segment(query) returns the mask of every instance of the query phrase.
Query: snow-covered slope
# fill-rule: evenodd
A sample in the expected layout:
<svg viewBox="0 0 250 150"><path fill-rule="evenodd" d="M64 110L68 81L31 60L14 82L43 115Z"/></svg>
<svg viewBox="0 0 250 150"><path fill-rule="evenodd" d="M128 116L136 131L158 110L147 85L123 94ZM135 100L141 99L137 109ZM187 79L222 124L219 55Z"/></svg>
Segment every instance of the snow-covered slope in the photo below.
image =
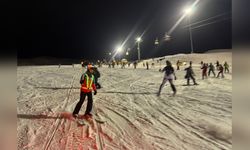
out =
<svg viewBox="0 0 250 150"><path fill-rule="evenodd" d="M208 63L218 60L221 62L228 61L230 65L232 61L231 53L211 53L207 54L178 55L165 57L175 64L177 59L188 61L192 60L194 63L194 68L199 86L183 86L186 82L184 78L185 73L182 66L181 70L176 72L178 79L174 82L177 89L177 96L171 97L171 87L167 84L163 89L161 97L155 96L162 81L163 74L159 72L159 64L149 70L142 68L142 65L136 70L131 67L124 69L117 68L113 69L105 67L100 68L101 76L100 82L103 87L94 98L94 110L102 119L106 121L104 124L99 124L94 120L94 126L87 126L78 127L76 123L72 119L71 113L79 99L79 79L82 72L81 67L63 66L59 69L58 66L28 67L18 67L17 75L18 91L17 108L18 116L18 149L30 149L34 150L49 149L57 150L68 149L104 149L109 150L124 149L137 150L141 149L146 150L160 149L181 150L186 149L190 150L197 149L211 150L232 149L232 74L226 74L224 79L211 77L205 80L201 80L201 72L199 64L201 60ZM84 113L86 105L86 100L83 107L80 114ZM165 64L163 60L161 67Z"/></svg>

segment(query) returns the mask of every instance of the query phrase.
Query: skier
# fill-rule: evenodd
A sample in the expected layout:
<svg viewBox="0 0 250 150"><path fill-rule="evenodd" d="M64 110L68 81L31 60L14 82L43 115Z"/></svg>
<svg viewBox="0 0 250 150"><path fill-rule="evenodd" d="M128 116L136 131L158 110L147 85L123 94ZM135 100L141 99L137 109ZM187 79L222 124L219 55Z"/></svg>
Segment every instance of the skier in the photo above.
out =
<svg viewBox="0 0 250 150"><path fill-rule="evenodd" d="M165 69L159 71L164 72L165 72L165 74L161 85L160 86L159 90L157 94L157 96L160 96L161 91L166 82L169 81L170 84L173 92L173 96L175 96L176 92L176 88L174 84L173 85L173 80L176 80L177 79L175 74L174 69L172 66L171 62L167 60L166 63L167 66L163 68Z"/></svg>
<svg viewBox="0 0 250 150"><path fill-rule="evenodd" d="M95 83L95 85L98 90L99 88L100 90L101 86L98 82L98 78L100 78L100 73L97 68L98 67L93 67L94 72L93 73L95 81L94 79Z"/></svg>
<svg viewBox="0 0 250 150"><path fill-rule="evenodd" d="M122 64L121 68L124 69L125 69L125 62L121 62Z"/></svg>
<svg viewBox="0 0 250 150"><path fill-rule="evenodd" d="M215 78L216 75L214 71L215 69L214 65L211 63L210 62L208 74L209 77L211 72L212 72Z"/></svg>
<svg viewBox="0 0 250 150"><path fill-rule="evenodd" d="M131 63L129 62L128 62L128 66L129 68Z"/></svg>
<svg viewBox="0 0 250 150"><path fill-rule="evenodd" d="M94 94L95 96L97 94L97 90L96 90L94 78L93 73L93 66L88 64L86 73L84 73L81 77L80 81L81 87L80 100L77 104L73 112L73 117L76 118L78 117L78 114L84 101L87 95L88 99L87 106L84 116L87 118L93 117L92 116L91 112L93 103L92 94L92 90L94 90Z"/></svg>
<svg viewBox="0 0 250 150"><path fill-rule="evenodd" d="M152 62L151 67L154 68L154 63L153 64Z"/></svg>
<svg viewBox="0 0 250 150"><path fill-rule="evenodd" d="M116 67L115 66L115 61L112 61L112 68Z"/></svg>
<svg viewBox="0 0 250 150"><path fill-rule="evenodd" d="M221 73L222 78L224 78L224 73L223 75L224 69L222 65L219 66L219 71L217 77L218 79Z"/></svg>
<svg viewBox="0 0 250 150"><path fill-rule="evenodd" d="M147 71L149 69L149 65L147 61L146 63Z"/></svg>
<svg viewBox="0 0 250 150"><path fill-rule="evenodd" d="M207 79L207 69L208 67L206 63L203 63L203 66L201 67L202 71L202 78L204 81L205 76Z"/></svg>
<svg viewBox="0 0 250 150"><path fill-rule="evenodd" d="M186 72L185 79L187 79L187 85L190 85L190 77L193 81L194 85L198 85L196 82L195 78L194 77L195 75L192 68L192 61L190 61L190 66L186 68L185 69Z"/></svg>
<svg viewBox="0 0 250 150"><path fill-rule="evenodd" d="M136 60L133 64L134 65L134 69L136 69L137 64Z"/></svg>
<svg viewBox="0 0 250 150"><path fill-rule="evenodd" d="M218 60L216 62L216 69L219 70L220 64Z"/></svg>
<svg viewBox="0 0 250 150"><path fill-rule="evenodd" d="M178 60L176 64L177 68L177 70L180 70L180 61Z"/></svg>
<svg viewBox="0 0 250 150"><path fill-rule="evenodd" d="M226 63L225 61L224 66L225 73L229 73L229 66L227 62Z"/></svg>
<svg viewBox="0 0 250 150"><path fill-rule="evenodd" d="M143 67L145 67L145 63L143 63Z"/></svg>

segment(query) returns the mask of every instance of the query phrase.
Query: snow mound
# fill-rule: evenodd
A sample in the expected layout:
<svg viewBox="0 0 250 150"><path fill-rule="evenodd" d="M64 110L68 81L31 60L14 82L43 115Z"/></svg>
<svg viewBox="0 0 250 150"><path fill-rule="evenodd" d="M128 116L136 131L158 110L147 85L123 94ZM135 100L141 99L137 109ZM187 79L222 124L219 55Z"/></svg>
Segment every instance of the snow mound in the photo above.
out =
<svg viewBox="0 0 250 150"><path fill-rule="evenodd" d="M216 122L218 123L212 122L214 123L207 121L200 121L199 127L203 128L205 133L211 136L216 139L224 141L228 141L229 143L232 139L232 130L230 126L225 126L225 124L221 125L223 124Z"/></svg>

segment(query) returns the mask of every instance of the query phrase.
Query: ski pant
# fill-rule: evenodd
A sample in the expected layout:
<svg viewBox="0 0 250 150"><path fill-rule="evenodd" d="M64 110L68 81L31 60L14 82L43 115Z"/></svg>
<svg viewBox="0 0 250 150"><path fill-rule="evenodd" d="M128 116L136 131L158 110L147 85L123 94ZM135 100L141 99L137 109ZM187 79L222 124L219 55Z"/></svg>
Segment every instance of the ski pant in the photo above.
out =
<svg viewBox="0 0 250 150"><path fill-rule="evenodd" d="M180 68L177 64L177 70L180 70Z"/></svg>
<svg viewBox="0 0 250 150"><path fill-rule="evenodd" d="M88 99L87 106L85 113L85 114L89 114L91 112L93 103L92 94L92 92L86 93L85 93L81 91L80 96L80 100L77 104L73 112L73 114L78 114L86 97L87 95Z"/></svg>
<svg viewBox="0 0 250 150"><path fill-rule="evenodd" d="M224 76L223 71L220 71L217 76L218 79L221 73L222 78L224 78Z"/></svg>
<svg viewBox="0 0 250 150"><path fill-rule="evenodd" d="M161 85L160 86L158 94L159 93L160 94L163 87L166 83L168 80L169 82L173 92L176 92L176 89L174 84L173 83L173 79L168 79L164 78Z"/></svg>
<svg viewBox="0 0 250 150"><path fill-rule="evenodd" d="M229 68L225 67L225 73L229 73Z"/></svg>
<svg viewBox="0 0 250 150"><path fill-rule="evenodd" d="M207 72L202 72L202 78L203 80L205 76L207 79Z"/></svg>
<svg viewBox="0 0 250 150"><path fill-rule="evenodd" d="M214 71L214 70L210 69L212 70L209 70L208 75L209 77L211 72L212 72L215 78L216 75Z"/></svg>
<svg viewBox="0 0 250 150"><path fill-rule="evenodd" d="M187 85L191 84L190 83L190 77L192 79L194 84L196 84L195 77L194 79L193 75L191 75L187 77Z"/></svg>

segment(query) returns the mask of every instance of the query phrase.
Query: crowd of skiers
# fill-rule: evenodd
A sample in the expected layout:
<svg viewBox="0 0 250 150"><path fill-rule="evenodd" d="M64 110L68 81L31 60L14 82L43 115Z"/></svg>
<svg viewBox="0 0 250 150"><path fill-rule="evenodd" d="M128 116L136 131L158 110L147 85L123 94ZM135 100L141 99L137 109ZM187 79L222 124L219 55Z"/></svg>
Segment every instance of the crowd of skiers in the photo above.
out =
<svg viewBox="0 0 250 150"><path fill-rule="evenodd" d="M219 63L219 61L216 62L216 69L218 72L217 76L216 77L215 71L215 67L212 62L210 64L202 62L201 61L202 78L203 80L209 76L210 76L211 73L213 73L213 76L218 78L221 76L223 79L224 77L224 73L229 73L229 65L226 61L223 65ZM169 82L173 92L173 95L177 94L176 93L176 89L174 83L173 85L173 80L176 80L176 77L174 69L170 61L166 61L166 67L162 70L159 71L161 72L165 72L165 74L161 85L157 94L159 96L163 87L167 81ZM190 79L192 79L193 83L193 85L198 85L194 76L195 76L192 65L192 61L191 60L188 67L184 69L186 72L185 77L183 77L187 80L187 84L185 85L189 86L190 84ZM177 64L177 70L180 70L180 67L182 63L178 59Z"/></svg>
<svg viewBox="0 0 250 150"><path fill-rule="evenodd" d="M92 92L94 91L94 95L98 94L97 93L97 89L101 88L101 85L97 82L100 77L100 73L97 68L90 64L88 64L87 67L87 71L83 73L80 79L81 88L80 99L75 108L73 112L73 117L77 118L79 112L86 97L88 97L87 107L85 112L85 116L87 117L91 117L93 115L89 112L91 112L93 104ZM217 60L214 67L213 63L204 63L202 60L200 69L202 70L202 79L208 78L208 77L212 73L214 77L220 78L220 75L223 79L224 77L224 73L229 73L229 65L226 61L223 65L218 62ZM173 96L175 95L177 91L173 81L177 79L174 67L173 67L171 62L167 60L166 62L166 66L162 69L158 70L165 73L164 74L163 80L160 86L158 91L157 96L160 96L160 94L164 86L168 81L170 85L173 92ZM187 81L187 86L191 85L190 84L190 79L192 80L193 84L194 85L198 85L195 78L195 74L193 70L192 61L190 61L188 67L183 70L187 72L186 73L184 77ZM180 70L180 66L185 65L187 65L185 63L178 60L176 64L177 68L177 70ZM114 68L115 65L120 65L114 61L113 62L108 64L110 68ZM146 67L147 71L149 68L149 64L147 61L145 65L145 63L143 63L143 67ZM132 63L135 70L138 64L136 60ZM125 63L121 63L122 68L125 68ZM82 64L82 67L85 68L87 64ZM97 63L98 67L101 67L101 63ZM215 70L219 71L216 77ZM130 62L126 65L130 66Z"/></svg>
<svg viewBox="0 0 250 150"><path fill-rule="evenodd" d="M229 73L229 66L227 62L226 61L223 65L218 62L220 61L218 61L214 64L216 64L216 69L218 72L218 73L216 77L215 71L215 65L214 67L213 63L207 64L209 63L204 63L202 60L201 64L202 74L202 79L208 78L208 75L209 77L212 72L213 74L213 76L218 78L221 76L223 79L224 77L224 73Z"/></svg>

